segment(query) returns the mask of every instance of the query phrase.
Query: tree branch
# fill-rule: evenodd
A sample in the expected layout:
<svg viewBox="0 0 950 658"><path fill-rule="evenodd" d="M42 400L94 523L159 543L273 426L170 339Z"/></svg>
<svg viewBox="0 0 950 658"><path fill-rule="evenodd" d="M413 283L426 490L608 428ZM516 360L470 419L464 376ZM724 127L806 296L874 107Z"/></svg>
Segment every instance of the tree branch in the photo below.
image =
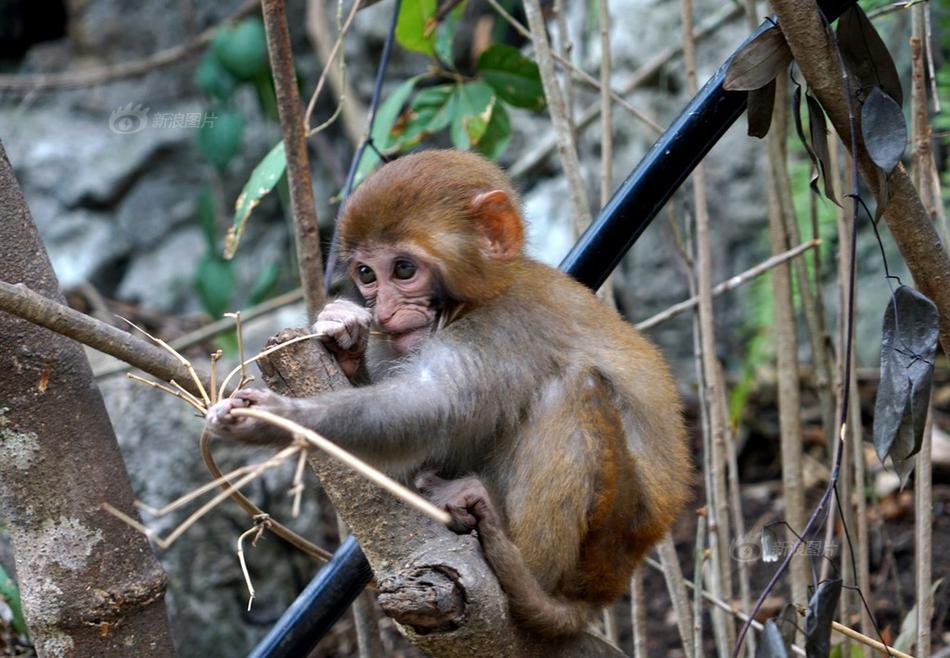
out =
<svg viewBox="0 0 950 658"><path fill-rule="evenodd" d="M16 284L0 281L0 310L11 314L70 338L106 354L110 355L165 381L175 380L193 394L200 394L186 368L169 353L152 343L34 292L21 283ZM204 382L209 382L209 374L196 368L200 379Z"/></svg>
<svg viewBox="0 0 950 658"><path fill-rule="evenodd" d="M262 0L263 17L287 162L287 171L300 279L304 289L308 321L312 323L325 300L322 260L319 241L318 219L312 186L307 146L307 132L298 89L286 17L284 0Z"/></svg>
<svg viewBox="0 0 950 658"><path fill-rule="evenodd" d="M945 352L950 353L950 260L910 178L901 163L888 177L889 197L884 215L894 239L920 290L936 303L940 313L940 340ZM839 70L837 53L814 0L774 0L773 5L779 18L782 30L802 73L844 142L849 143L851 136L847 94L851 88L849 74ZM878 170L868 155L858 129L858 164L863 177L876 197L880 199ZM855 116L855 127L860 127L860 117Z"/></svg>

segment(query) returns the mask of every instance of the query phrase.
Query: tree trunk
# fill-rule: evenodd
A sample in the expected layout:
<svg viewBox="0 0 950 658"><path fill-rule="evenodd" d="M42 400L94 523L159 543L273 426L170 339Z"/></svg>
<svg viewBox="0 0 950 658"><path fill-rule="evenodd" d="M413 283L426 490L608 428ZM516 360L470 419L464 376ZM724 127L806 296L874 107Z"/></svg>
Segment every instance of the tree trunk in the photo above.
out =
<svg viewBox="0 0 950 658"><path fill-rule="evenodd" d="M25 615L40 656L71 657L174 656L163 599L167 579L144 536L99 508L103 501L133 515L132 492L107 413L81 346L74 341L0 311L0 458L0 512L10 531ZM3 149L0 144L0 221L4 238L0 243L0 280L13 283L28 282L32 289L63 303L58 283Z"/></svg>

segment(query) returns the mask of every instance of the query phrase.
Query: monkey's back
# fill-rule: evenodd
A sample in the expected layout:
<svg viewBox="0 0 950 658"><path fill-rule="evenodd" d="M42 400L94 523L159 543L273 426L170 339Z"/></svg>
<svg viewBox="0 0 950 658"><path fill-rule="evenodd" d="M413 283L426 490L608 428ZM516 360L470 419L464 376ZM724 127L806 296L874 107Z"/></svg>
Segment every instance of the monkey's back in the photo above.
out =
<svg viewBox="0 0 950 658"><path fill-rule="evenodd" d="M620 596L628 586L630 572L650 548L666 532L688 498L693 471L686 447L680 400L665 361L657 349L617 313L600 302L587 288L555 269L527 259L519 265L518 283L504 297L497 318L513 318L512 335L530 343L507 351L536 362L522 364L540 373L535 414L522 428L510 455L501 455L497 467L505 481L500 483L511 536L544 588L568 597L603 605ZM507 463L537 472L506 473ZM563 546L563 551L551 551L551 545ZM553 509L539 509L536 500ZM547 487L548 491L534 491L530 488Z"/></svg>

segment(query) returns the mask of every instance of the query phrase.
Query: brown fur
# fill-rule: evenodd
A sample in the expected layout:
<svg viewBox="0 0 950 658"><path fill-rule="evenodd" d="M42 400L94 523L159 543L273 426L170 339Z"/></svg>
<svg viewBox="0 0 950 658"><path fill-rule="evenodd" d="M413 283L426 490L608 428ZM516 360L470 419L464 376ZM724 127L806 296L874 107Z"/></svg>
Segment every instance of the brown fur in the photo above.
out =
<svg viewBox="0 0 950 658"><path fill-rule="evenodd" d="M389 264L407 258L419 260L419 272L436 272L428 295L439 310L431 331L399 354L373 335L364 358L371 384L296 401L264 391L241 392L216 406L208 416L211 430L246 440L276 437L261 425L228 417L231 407L252 403L302 423L407 480L422 469L435 472L420 479L420 488L451 512L459 525L477 529L487 559L508 596L512 616L525 627L548 637L582 632L595 608L608 604L627 589L632 569L669 528L690 494L691 467L676 389L660 353L613 310L603 306L588 289L556 270L526 258L522 253L523 229L517 197L505 173L476 154L429 150L389 163L363 183L349 201L340 222L340 250L351 274L373 262L389 307L400 304L400 282L387 279ZM370 312L384 304L375 298Z"/></svg>
<svg viewBox="0 0 950 658"><path fill-rule="evenodd" d="M477 472L509 520L507 533L524 556L520 563L545 582L540 594L528 586L513 587L499 576L510 597L519 588L522 600L512 605L529 626L547 633L577 632L585 624L590 607L609 604L627 589L631 572L654 543L666 532L688 495L690 472L677 395L664 363L654 348L612 311L601 306L588 291L563 275L520 256L505 260L486 258L478 243L486 228L499 233L497 212L480 213L471 203L478 195L501 189L517 210L519 202L507 177L496 166L474 154L445 151L428 151L405 157L377 172L352 196L340 225L342 252L367 244L413 244L431 254L450 298L465 303L466 313L475 313L500 296L508 296L521 313L541 312L532 323L565 331L565 338L593 345L584 373L576 379L567 379L563 412L538 419L540 427L523 426L520 440L541 442L520 456L516 446L512 465L506 451L501 465L485 464ZM630 396L638 408L631 411L649 435L631 452L618 405L618 397ZM591 460L573 459L570 448L549 443L547 436L562 433L570 426ZM568 471L589 479L582 491L563 490ZM488 557L493 566L513 580L521 579L503 559ZM517 241L524 232L518 212L508 233ZM578 614L557 612L559 605L576 601ZM571 370L570 350L584 347L570 344L563 368ZM511 473L527 480L512 487ZM579 526L571 532L562 527L564 520ZM529 489L524 495L512 495L508 489ZM566 506L581 506L558 518ZM478 332L469 330L470 340L479 340ZM543 426L554 417L560 426ZM515 352L530 347L513 343Z"/></svg>

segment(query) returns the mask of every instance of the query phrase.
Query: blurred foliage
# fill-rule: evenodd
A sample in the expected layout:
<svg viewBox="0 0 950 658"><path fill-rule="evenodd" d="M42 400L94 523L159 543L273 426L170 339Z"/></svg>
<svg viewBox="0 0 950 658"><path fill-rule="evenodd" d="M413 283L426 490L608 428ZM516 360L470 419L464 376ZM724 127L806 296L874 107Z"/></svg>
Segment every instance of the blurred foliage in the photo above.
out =
<svg viewBox="0 0 950 658"><path fill-rule="evenodd" d="M210 104L197 134L197 148L203 159L213 166L221 178L227 177L232 164L243 149L246 117L233 99L241 88L253 89L263 116L273 120L277 118L276 101L269 64L264 26L259 17L250 17L235 24L222 26L199 63L194 76L195 85L209 98ZM217 319L235 303L236 274L229 253L222 255L219 244L222 220L227 214L214 193L215 186L206 185L201 188L195 202L195 220L201 227L206 240L206 250L199 263L193 285L204 310ZM273 291L279 278L279 266L271 263L261 272L249 298L240 301L247 303L261 301ZM281 166L268 168L278 172L263 192L250 194L246 188L240 199L235 213L243 217L241 223L267 192L283 177L283 153L281 142ZM260 177L252 175L247 184L263 187Z"/></svg>
<svg viewBox="0 0 950 658"><path fill-rule="evenodd" d="M396 41L405 49L423 54L433 60L429 71L405 81L392 90L380 107L371 137L376 149L387 154L408 150L433 137L446 131L454 147L461 150L476 150L493 159L498 158L506 149L511 137L509 107L539 111L546 106L538 65L515 48L503 43L491 43L478 57L472 74L461 73L455 61L453 45L465 4L461 4L441 20L437 21L435 0L402 3L396 29ZM380 163L379 155L368 149L359 164L357 183Z"/></svg>
<svg viewBox="0 0 950 658"><path fill-rule="evenodd" d="M19 589L16 583L11 579L2 566L0 566L0 602L5 603L13 617L9 622L14 632L24 638L29 638L29 631L24 618L21 603Z"/></svg>

